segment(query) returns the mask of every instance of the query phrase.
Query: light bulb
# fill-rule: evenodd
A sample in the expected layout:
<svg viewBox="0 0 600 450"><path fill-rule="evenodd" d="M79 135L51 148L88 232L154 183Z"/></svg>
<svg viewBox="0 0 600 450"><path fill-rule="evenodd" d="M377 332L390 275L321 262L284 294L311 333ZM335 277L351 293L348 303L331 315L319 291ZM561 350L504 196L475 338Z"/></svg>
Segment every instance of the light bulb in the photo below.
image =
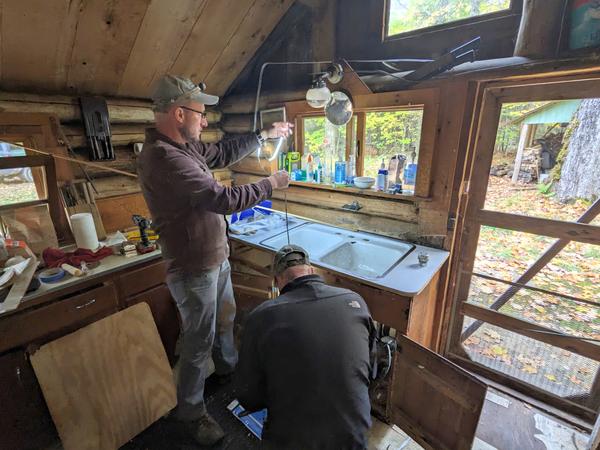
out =
<svg viewBox="0 0 600 450"><path fill-rule="evenodd" d="M308 90L306 94L306 100L309 105L314 108L324 108L331 99L331 93L323 81L321 81Z"/></svg>

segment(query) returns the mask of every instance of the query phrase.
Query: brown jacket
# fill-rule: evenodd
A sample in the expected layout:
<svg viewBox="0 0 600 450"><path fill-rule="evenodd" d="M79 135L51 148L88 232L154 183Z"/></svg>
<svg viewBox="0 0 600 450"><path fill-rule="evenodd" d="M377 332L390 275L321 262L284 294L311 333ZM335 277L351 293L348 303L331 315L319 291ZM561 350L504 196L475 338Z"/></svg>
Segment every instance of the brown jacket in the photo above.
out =
<svg viewBox="0 0 600 450"><path fill-rule="evenodd" d="M137 160L139 179L143 193L153 219L154 227L159 234L163 256L168 262L169 272L180 270L187 272L196 272L219 266L228 256L225 215L248 208L271 196L273 190L267 178L252 184L229 187L221 185L214 179L210 170L226 167L258 148L258 141L254 133L212 144L198 143L181 145L153 129L148 129L141 154Z"/></svg>

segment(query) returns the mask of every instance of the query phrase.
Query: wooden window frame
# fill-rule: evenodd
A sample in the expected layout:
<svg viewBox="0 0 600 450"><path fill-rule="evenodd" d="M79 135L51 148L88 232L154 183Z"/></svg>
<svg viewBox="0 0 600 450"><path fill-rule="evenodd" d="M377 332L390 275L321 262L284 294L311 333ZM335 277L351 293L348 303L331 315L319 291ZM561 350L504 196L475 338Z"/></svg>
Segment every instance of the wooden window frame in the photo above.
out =
<svg viewBox="0 0 600 450"><path fill-rule="evenodd" d="M504 103L548 101L599 97L600 88L600 72L592 74L581 74L549 79L533 78L521 81L504 81L487 83L480 85L472 124L471 139L468 145L464 177L461 185L457 226L458 232L453 249L451 290L447 293L453 300L449 332L445 353L447 357L472 371L480 373L493 380L571 413L591 420L595 413L590 408L553 394L538 387L491 369L470 359L462 347L461 338L464 315L507 330L600 362L600 346L580 338L553 333L549 328L490 309L467 303L473 272L475 258L481 226L486 225L573 241L596 244L600 244L600 226L485 210L485 199L487 194L488 178L477 176L491 166L501 111ZM597 379L590 392L590 402L600 397L600 384Z"/></svg>
<svg viewBox="0 0 600 450"><path fill-rule="evenodd" d="M521 14L523 4L523 0L511 0L509 7L503 10L495 12L482 14L461 19L449 21L441 24L428 26L390 35L388 33L390 9L390 0L383 0L382 29L382 42L389 42L421 34L436 32L458 27L471 25Z"/></svg>
<svg viewBox="0 0 600 450"><path fill-rule="evenodd" d="M55 165L53 157L44 155L25 155L27 156L5 157L0 158L0 169L7 169L29 167L33 169L43 167L44 169L42 178L43 186L46 194L44 198L36 200L5 205L0 205L0 212L5 210L16 209L32 206L47 204L49 211L57 236L59 243L63 243L72 242L73 238L70 229L61 227L64 222L64 210L61 205L57 182ZM38 181L36 179L36 188L39 192Z"/></svg>
<svg viewBox="0 0 600 450"><path fill-rule="evenodd" d="M438 88L428 88L384 93L356 95L352 97L354 106L354 112L357 116L356 127L357 147L356 170L358 175L363 173L364 145L366 138L366 112L380 112L422 108L423 114L418 160L418 167L414 195L391 194L345 187L344 192L355 192L368 196L415 200L430 200L432 179L431 174L435 151L438 140L439 100L440 93ZM304 134L303 119L309 117L323 117L323 112L310 107L306 101L285 102L288 120L295 124L295 147L302 153L304 148ZM352 121L347 125L346 140L346 157L350 155L351 151L352 131ZM300 182L291 182L295 185L308 186L315 189L332 190L331 186Z"/></svg>

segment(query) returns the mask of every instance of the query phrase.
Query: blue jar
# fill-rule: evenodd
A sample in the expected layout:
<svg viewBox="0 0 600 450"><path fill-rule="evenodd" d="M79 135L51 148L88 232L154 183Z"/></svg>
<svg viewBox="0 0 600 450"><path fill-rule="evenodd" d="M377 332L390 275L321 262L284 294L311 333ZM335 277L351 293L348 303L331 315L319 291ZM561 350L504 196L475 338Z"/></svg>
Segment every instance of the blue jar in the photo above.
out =
<svg viewBox="0 0 600 450"><path fill-rule="evenodd" d="M337 161L335 164L335 171L334 180L336 184L344 184L346 181L346 162L344 161Z"/></svg>

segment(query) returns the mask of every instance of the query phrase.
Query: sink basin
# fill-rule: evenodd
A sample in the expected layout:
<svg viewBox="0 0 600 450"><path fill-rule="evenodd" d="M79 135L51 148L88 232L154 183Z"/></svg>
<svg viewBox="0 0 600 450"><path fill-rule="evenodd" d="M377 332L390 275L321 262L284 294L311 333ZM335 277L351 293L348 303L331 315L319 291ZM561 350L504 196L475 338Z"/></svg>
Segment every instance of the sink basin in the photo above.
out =
<svg viewBox="0 0 600 450"><path fill-rule="evenodd" d="M320 258L320 261L333 267L341 269L358 276L370 278L378 278L383 276L404 258L415 248L414 245L401 242L396 242L388 240L376 239L360 239L347 241L338 247L329 251Z"/></svg>
<svg viewBox="0 0 600 450"><path fill-rule="evenodd" d="M289 233L290 243L301 246L308 252L310 258L315 260L344 241L345 236L340 232L336 231L336 229L318 224L310 223L290 230ZM260 242L262 244L275 250L279 249L289 243L285 232Z"/></svg>

